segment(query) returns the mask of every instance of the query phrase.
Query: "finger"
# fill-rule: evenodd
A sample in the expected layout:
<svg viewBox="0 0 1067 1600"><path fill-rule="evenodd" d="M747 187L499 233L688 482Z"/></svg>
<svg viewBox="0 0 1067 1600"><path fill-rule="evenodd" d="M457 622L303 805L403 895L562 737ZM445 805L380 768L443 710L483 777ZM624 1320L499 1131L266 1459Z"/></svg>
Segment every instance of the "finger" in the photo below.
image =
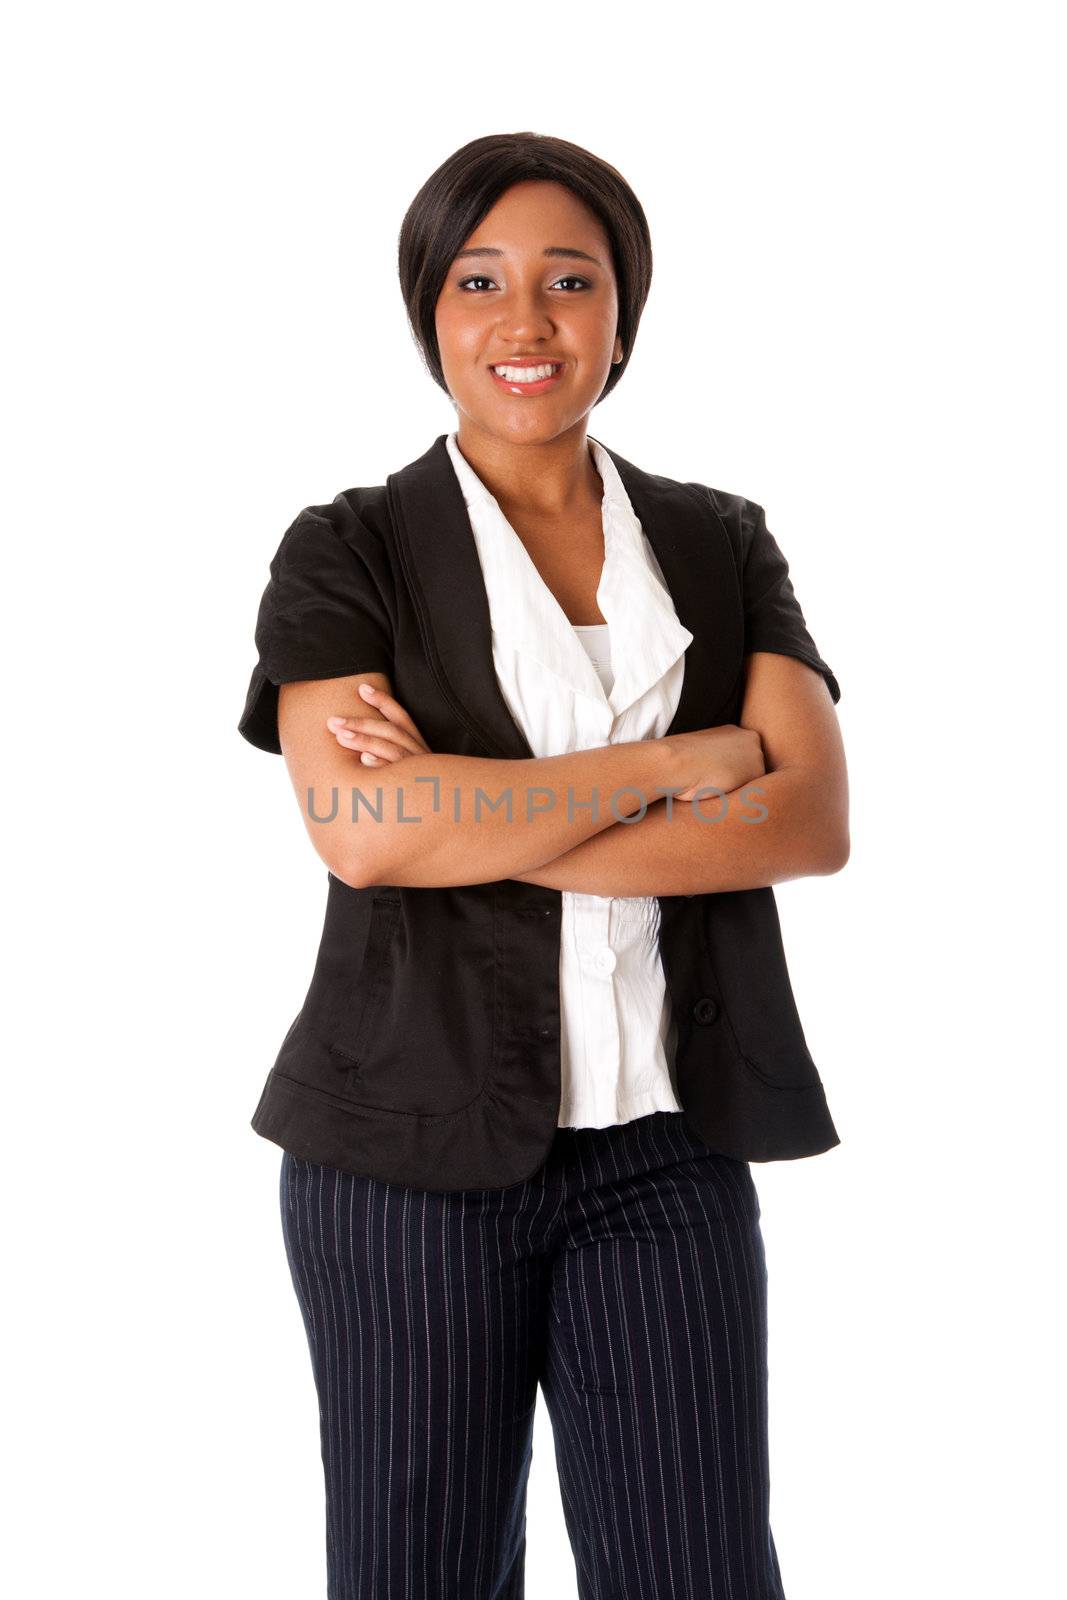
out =
<svg viewBox="0 0 1067 1600"><path fill-rule="evenodd" d="M428 748L417 733L412 735L382 717L372 716L367 718L351 717L331 717L326 719L329 730L336 735L344 732L377 736L393 741L404 749L406 753L430 753Z"/></svg>
<svg viewBox="0 0 1067 1600"><path fill-rule="evenodd" d="M401 728L417 740L424 751L429 752L413 721L403 706L396 698L385 691L364 683L359 686L359 693L368 704L382 712L393 725Z"/></svg>
<svg viewBox="0 0 1067 1600"><path fill-rule="evenodd" d="M401 761L408 753L391 741L372 737L365 734L342 733L336 736L341 747L360 754L368 753L380 758L384 762Z"/></svg>
<svg viewBox="0 0 1067 1600"><path fill-rule="evenodd" d="M382 720L393 726L402 728L416 743L417 750L422 753L432 753L428 744L399 700L384 691L374 689L370 684L359 685L362 697L368 702L368 709L374 713L374 720ZM361 719L348 719L338 718L327 720L346 721L356 721Z"/></svg>
<svg viewBox="0 0 1067 1600"><path fill-rule="evenodd" d="M341 743L351 740L381 739L397 746L406 754L427 753L424 746L405 731L379 718L362 719L356 718L339 719L330 717L327 724L333 724L330 729Z"/></svg>

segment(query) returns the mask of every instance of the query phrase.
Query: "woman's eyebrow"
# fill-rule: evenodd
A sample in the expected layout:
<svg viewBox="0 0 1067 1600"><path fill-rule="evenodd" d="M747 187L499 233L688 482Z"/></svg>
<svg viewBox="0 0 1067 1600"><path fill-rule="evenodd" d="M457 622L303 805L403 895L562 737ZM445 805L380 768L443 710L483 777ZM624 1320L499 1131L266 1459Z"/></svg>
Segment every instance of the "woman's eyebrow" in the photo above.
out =
<svg viewBox="0 0 1067 1600"><path fill-rule="evenodd" d="M542 254L548 257L566 257L584 260L599 266L603 266L598 258L577 248L565 247L546 247ZM477 256L491 256L500 257L506 253L501 249L494 247L480 247L461 250L456 253L456 259Z"/></svg>

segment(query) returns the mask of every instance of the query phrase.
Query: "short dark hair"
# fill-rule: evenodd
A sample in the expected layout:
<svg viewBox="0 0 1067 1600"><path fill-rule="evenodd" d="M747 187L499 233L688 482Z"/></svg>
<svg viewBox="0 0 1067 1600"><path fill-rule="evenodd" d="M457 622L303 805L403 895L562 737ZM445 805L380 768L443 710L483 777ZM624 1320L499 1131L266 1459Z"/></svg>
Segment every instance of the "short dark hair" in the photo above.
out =
<svg viewBox="0 0 1067 1600"><path fill-rule="evenodd" d="M447 394L436 334L434 310L452 263L465 241L504 192L516 183L531 180L554 180L574 192L598 218L609 237L619 305L618 331L623 347L623 359L612 367L597 404L615 387L628 363L653 274L650 232L645 213L635 193L615 167L581 147L560 138L528 132L484 136L469 142L445 160L422 185L403 218L398 241L399 276L410 328L429 373Z"/></svg>

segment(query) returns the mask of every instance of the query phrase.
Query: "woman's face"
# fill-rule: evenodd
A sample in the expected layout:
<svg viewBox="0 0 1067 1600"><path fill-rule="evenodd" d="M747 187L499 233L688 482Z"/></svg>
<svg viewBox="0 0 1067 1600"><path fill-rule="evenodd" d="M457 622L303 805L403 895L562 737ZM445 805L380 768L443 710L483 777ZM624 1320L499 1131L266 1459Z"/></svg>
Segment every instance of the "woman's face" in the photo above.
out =
<svg viewBox="0 0 1067 1600"><path fill-rule="evenodd" d="M570 190L552 181L522 181L504 193L469 237L451 266L436 307L435 320L444 379L462 419L502 441L529 444L550 441L582 421L600 396L614 360L624 353L617 335L618 299L608 237L598 220ZM494 365L527 368L559 363L558 375L534 385L519 384L494 376Z"/></svg>

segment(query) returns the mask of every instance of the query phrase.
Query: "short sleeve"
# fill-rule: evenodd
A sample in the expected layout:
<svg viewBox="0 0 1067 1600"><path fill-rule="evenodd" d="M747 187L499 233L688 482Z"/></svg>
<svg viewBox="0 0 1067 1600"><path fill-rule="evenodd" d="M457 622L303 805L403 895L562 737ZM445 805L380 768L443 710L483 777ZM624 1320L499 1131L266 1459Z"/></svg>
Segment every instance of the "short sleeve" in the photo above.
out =
<svg viewBox="0 0 1067 1600"><path fill-rule="evenodd" d="M764 651L793 656L807 663L823 676L835 705L840 701L840 690L835 674L820 654L808 629L791 581L787 561L767 526L764 508L748 501L742 518L743 540L743 587L745 630L745 653Z"/></svg>
<svg viewBox="0 0 1067 1600"><path fill-rule="evenodd" d="M330 506L301 511L286 532L270 565L270 580L261 598L255 632L258 660L252 673L238 730L248 742L270 753L281 753L277 724L278 688L283 683L347 676L372 671L393 676L393 617L388 566L382 546L340 497Z"/></svg>

